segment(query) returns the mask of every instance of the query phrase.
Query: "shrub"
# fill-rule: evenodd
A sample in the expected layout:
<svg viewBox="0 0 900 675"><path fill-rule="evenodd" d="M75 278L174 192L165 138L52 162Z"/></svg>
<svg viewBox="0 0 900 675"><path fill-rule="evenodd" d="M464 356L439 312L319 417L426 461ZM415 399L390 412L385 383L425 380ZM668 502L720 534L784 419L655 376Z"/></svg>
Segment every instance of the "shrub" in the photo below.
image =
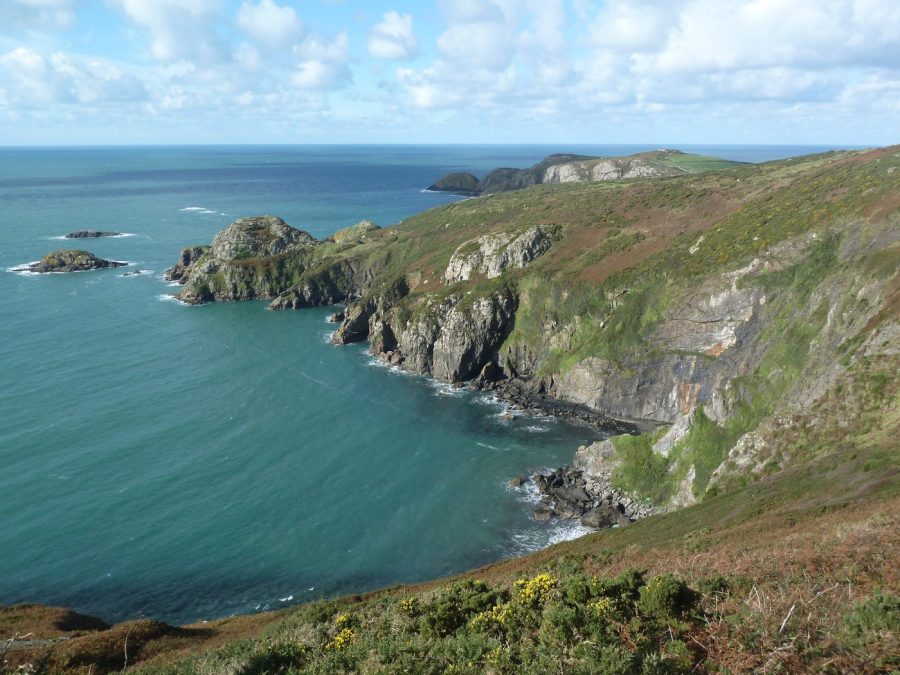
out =
<svg viewBox="0 0 900 675"><path fill-rule="evenodd" d="M641 590L637 605L640 612L646 616L662 620L678 618L695 607L698 600L698 594L672 575L666 574L652 578Z"/></svg>
<svg viewBox="0 0 900 675"><path fill-rule="evenodd" d="M476 614L487 611L497 603L506 599L503 593L491 589L482 581L465 580L448 585L445 591L423 610L425 627L432 634L441 636L450 634L463 626Z"/></svg>
<svg viewBox="0 0 900 675"><path fill-rule="evenodd" d="M900 634L900 598L892 594L879 592L866 600L855 604L853 610L844 617L844 622L849 634L860 644L883 640L886 635L895 635Z"/></svg>

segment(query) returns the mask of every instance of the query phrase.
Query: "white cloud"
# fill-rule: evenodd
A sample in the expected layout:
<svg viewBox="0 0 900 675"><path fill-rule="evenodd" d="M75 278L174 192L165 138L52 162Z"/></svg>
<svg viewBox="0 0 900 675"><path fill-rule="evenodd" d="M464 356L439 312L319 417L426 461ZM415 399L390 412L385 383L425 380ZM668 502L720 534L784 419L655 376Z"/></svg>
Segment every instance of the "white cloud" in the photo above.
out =
<svg viewBox="0 0 900 675"><path fill-rule="evenodd" d="M413 19L411 15L391 11L384 14L381 22L377 24L370 30L368 38L368 54L374 58L392 60L410 59L418 53L418 41L413 29Z"/></svg>
<svg viewBox="0 0 900 675"><path fill-rule="evenodd" d="M3 0L0 4L0 33L22 29L37 30L53 30L68 29L74 26L76 22L76 16L74 10L76 0Z"/></svg>
<svg viewBox="0 0 900 675"><path fill-rule="evenodd" d="M210 62L222 60L225 50L215 31L216 19L221 7L221 0L111 0L133 23L149 31L151 37L150 52L155 59L162 61L189 59Z"/></svg>
<svg viewBox="0 0 900 675"><path fill-rule="evenodd" d="M278 49L288 46L304 32L304 27L293 8L276 4L273 0L261 0L257 5L252 2L243 2L238 11L236 22L237 26L252 36L263 48Z"/></svg>
<svg viewBox="0 0 900 675"><path fill-rule="evenodd" d="M349 69L346 64L324 61L316 59L311 59L300 63L291 78L291 84L300 89L320 90L340 88L350 82L351 76Z"/></svg>
<svg viewBox="0 0 900 675"><path fill-rule="evenodd" d="M54 103L74 104L91 104L141 101L146 99L147 92L143 84L134 76L124 72L114 64L96 59L68 55L58 52L44 55L32 49L20 47L0 55L0 82L7 91L8 101L24 108L29 108Z"/></svg>
<svg viewBox="0 0 900 675"><path fill-rule="evenodd" d="M294 54L301 59L290 79L290 83L296 88L314 90L339 89L349 84L352 80L352 74L347 64L349 57L349 38L346 32L341 32L331 40L326 40L312 33L293 47Z"/></svg>

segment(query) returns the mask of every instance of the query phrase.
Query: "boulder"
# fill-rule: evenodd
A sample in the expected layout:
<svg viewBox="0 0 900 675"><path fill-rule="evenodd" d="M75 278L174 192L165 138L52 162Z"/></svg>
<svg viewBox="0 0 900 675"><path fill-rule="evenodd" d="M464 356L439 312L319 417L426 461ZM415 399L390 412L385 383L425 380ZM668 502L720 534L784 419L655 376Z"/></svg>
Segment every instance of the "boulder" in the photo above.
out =
<svg viewBox="0 0 900 675"><path fill-rule="evenodd" d="M580 518L580 522L583 526L595 529L605 529L617 525L622 525L624 521L626 524L630 522L616 506L608 505L603 505L592 509L583 514Z"/></svg>
<svg viewBox="0 0 900 675"><path fill-rule="evenodd" d="M539 522L547 522L552 518L552 513L550 509L546 504L540 504L533 510L532 515L535 520Z"/></svg>

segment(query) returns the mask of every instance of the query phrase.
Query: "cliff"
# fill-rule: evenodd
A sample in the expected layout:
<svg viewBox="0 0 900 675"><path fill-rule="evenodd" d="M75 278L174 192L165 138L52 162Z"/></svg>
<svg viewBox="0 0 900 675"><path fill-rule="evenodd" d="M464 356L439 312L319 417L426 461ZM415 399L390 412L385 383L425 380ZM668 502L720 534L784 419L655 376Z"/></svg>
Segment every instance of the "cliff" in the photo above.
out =
<svg viewBox="0 0 900 675"><path fill-rule="evenodd" d="M771 441L802 416L865 361L888 373L898 358L883 345L896 328L896 274L898 254L898 153L890 150L836 153L617 186L563 182L439 207L391 227L320 242L272 217L240 220L218 235L209 251L182 255L185 286L180 297L189 302L269 297L275 309L341 303L348 307L333 340L339 344L369 339L373 353L404 370L487 389L520 401L533 401L663 428L632 440L617 439L607 466L618 487L665 505L684 505L739 478L758 476L794 461L789 453L773 457ZM571 160L546 167L562 182L567 177L560 165L607 172L603 160ZM655 466L654 483L636 477L649 461ZM635 170L631 159L617 165L624 173Z"/></svg>
<svg viewBox="0 0 900 675"><path fill-rule="evenodd" d="M739 163L685 153L675 150L659 150L620 157L602 158L568 154L555 154L549 156L536 165L525 169L499 168L492 171L480 180L471 173L454 173L446 175L427 189L434 191L441 191L470 196L518 190L541 184L550 184L574 182L600 182L684 175L734 166Z"/></svg>

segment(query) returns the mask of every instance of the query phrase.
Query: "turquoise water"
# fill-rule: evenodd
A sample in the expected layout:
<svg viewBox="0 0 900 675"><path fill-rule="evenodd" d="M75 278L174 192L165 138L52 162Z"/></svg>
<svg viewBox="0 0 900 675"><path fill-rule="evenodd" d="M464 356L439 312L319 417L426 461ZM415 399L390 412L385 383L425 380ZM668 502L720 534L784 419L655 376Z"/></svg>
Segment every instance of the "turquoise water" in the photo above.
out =
<svg viewBox="0 0 900 675"><path fill-rule="evenodd" d="M366 217L385 226L456 197L422 192L420 188L453 169L484 171L497 165L528 166L548 154L550 148L457 147L275 147L0 150L0 269L0 459L0 604L27 601L69 606L113 620L147 615L181 623L268 608L333 594L431 578L536 549L580 532L579 527L533 523L528 498L508 489L505 481L527 469L568 463L576 446L595 437L593 432L541 418L501 419L502 405L483 396L455 391L375 365L362 345L339 347L328 344L327 309L272 313L258 302L187 307L171 301L162 274L186 244L204 243L236 217L271 212L320 237ZM104 258L130 261L130 268L61 275L20 275L7 270L61 246L85 247ZM77 243L56 240L67 231L86 228L123 231L132 236ZM717 149L752 161L797 153L792 149ZM612 154L609 147L572 150ZM615 155L645 149L617 147Z"/></svg>

